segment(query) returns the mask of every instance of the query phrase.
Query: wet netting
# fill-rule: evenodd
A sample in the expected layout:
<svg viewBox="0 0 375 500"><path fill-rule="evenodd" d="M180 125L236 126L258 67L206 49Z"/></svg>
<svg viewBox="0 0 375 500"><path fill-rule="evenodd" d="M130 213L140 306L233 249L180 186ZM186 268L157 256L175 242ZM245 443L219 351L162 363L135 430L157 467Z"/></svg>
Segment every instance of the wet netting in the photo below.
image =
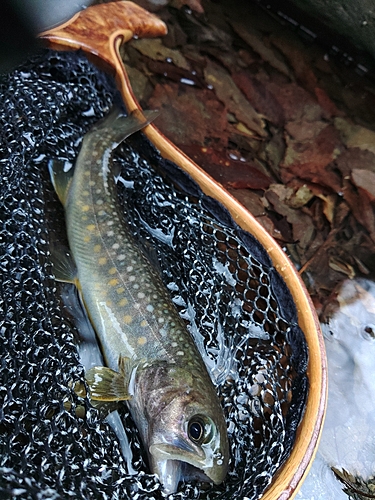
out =
<svg viewBox="0 0 375 500"><path fill-rule="evenodd" d="M80 360L77 322L62 300L62 287L55 282L50 257L51 240L65 239L63 213L51 186L47 173L47 163L52 157L73 165L83 136L95 122L110 110L115 94L112 80L89 63L82 54L44 51L0 81L0 163L1 167L0 202L1 287L0 294L0 498L50 499L160 499L164 495L158 480L149 472L136 427L128 413L126 404L119 404L119 413L129 442L121 447L114 431L87 399L78 397L72 387L85 376ZM260 497L292 449L297 427L302 417L308 389L306 340L297 323L296 309L286 285L272 266L266 251L253 237L239 228L219 202L204 195L193 181L173 164L164 160L142 134L137 133L118 149L114 161L122 167L118 182L120 207L137 240L161 274L175 304L195 339L219 394L227 420L231 455L229 471L225 484L214 486L191 482L181 483L175 498L227 499L244 498L254 500Z"/></svg>

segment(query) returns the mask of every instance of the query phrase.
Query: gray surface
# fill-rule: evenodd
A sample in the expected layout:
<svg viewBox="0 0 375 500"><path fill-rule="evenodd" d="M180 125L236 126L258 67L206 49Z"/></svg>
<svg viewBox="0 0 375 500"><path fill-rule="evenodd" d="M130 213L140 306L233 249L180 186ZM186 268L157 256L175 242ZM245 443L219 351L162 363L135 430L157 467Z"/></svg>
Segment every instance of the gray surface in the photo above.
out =
<svg viewBox="0 0 375 500"><path fill-rule="evenodd" d="M345 36L359 48L364 50L374 57L375 55L375 4L374 0L361 0L357 1L349 0L292 0L295 5L325 24L330 28Z"/></svg>

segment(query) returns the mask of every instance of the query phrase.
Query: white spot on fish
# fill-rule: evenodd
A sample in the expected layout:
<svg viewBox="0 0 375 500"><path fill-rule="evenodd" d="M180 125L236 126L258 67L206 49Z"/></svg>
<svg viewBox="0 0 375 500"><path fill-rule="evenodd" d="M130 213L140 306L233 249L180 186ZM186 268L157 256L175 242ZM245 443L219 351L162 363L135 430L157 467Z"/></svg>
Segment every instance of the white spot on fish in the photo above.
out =
<svg viewBox="0 0 375 500"><path fill-rule="evenodd" d="M123 254L121 254L117 256L117 259L120 260L124 260L125 259L125 255Z"/></svg>
<svg viewBox="0 0 375 500"><path fill-rule="evenodd" d="M184 356L184 351L177 351L176 355L177 354L179 356Z"/></svg>
<svg viewBox="0 0 375 500"><path fill-rule="evenodd" d="M137 296L140 300L141 299L145 298L145 294L143 292L139 292Z"/></svg>
<svg viewBox="0 0 375 500"><path fill-rule="evenodd" d="M114 234L114 232L112 231L108 231L107 234L108 237L112 237Z"/></svg>
<svg viewBox="0 0 375 500"><path fill-rule="evenodd" d="M126 269L127 272L132 272L133 271L133 267L132 266L128 266Z"/></svg>
<svg viewBox="0 0 375 500"><path fill-rule="evenodd" d="M107 223L108 226L110 226L114 224L115 223L111 220L110 219Z"/></svg>
<svg viewBox="0 0 375 500"><path fill-rule="evenodd" d="M154 310L154 306L150 304L146 306L146 310L149 312L153 312Z"/></svg>
<svg viewBox="0 0 375 500"><path fill-rule="evenodd" d="M171 345L173 347L177 347L178 345L178 343L176 342L172 342Z"/></svg>
<svg viewBox="0 0 375 500"><path fill-rule="evenodd" d="M112 246L112 248L116 250L117 249L118 249L120 245L118 243L114 243Z"/></svg>

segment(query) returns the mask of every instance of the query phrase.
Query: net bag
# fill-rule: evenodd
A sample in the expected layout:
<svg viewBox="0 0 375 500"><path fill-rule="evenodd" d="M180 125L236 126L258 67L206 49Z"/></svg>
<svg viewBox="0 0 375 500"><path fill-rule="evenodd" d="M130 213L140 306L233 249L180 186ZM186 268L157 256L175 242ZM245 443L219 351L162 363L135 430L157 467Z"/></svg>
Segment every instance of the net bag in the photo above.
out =
<svg viewBox="0 0 375 500"><path fill-rule="evenodd" d="M80 53L60 53L44 50L10 74L2 77L0 85L0 162L1 166L0 225L0 255L1 277L0 300L0 498L45 499L160 499L165 495L156 477L150 474L137 430L124 402L119 408L129 444L127 459L121 450L116 434L87 398L78 397L72 387L85 377L79 354L78 313L69 309L63 299L66 287L55 282L50 255L51 242L66 242L63 212L48 178L47 165L51 158L74 164L83 137L93 124L108 112L117 96L112 79L97 69ZM216 486L192 482L181 483L176 499L259 499L292 450L308 393L307 363L308 351L306 340L298 324L297 311L290 292L262 246L254 237L237 226L227 211L218 201L203 194L198 185L172 162L163 159L144 135L138 132L117 149L114 160L122 169L117 191L119 206L137 241L159 271L175 305L196 342L219 394L227 421L231 455L228 477L222 485Z"/></svg>

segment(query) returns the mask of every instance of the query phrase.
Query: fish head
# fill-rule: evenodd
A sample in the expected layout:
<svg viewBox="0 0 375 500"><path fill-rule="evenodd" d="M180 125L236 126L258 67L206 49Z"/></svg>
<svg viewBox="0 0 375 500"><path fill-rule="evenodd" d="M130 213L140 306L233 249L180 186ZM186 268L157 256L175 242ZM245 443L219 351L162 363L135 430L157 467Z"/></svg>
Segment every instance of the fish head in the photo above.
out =
<svg viewBox="0 0 375 500"><path fill-rule="evenodd" d="M169 392L167 388L163 391L164 403L159 404L159 411L154 413L149 423L149 453L151 469L158 475L166 492L171 493L176 491L179 481L192 479L219 484L224 480L227 472L229 456L229 450L226 423L215 391L213 387L206 388L205 392L188 387L179 392L175 390Z"/></svg>

